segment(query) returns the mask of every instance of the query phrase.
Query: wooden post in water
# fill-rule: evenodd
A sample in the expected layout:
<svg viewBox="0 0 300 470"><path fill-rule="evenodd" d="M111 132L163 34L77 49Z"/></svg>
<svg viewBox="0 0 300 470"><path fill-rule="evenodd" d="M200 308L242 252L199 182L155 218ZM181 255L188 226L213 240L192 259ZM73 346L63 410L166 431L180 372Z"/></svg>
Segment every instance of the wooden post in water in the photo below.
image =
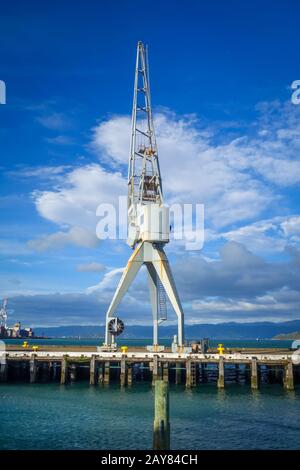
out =
<svg viewBox="0 0 300 470"><path fill-rule="evenodd" d="M95 355L92 355L90 362L90 382L89 380L90 385L95 385L96 375L96 360Z"/></svg>
<svg viewBox="0 0 300 470"><path fill-rule="evenodd" d="M254 389L258 389L259 384L258 381L258 374L257 359L255 358L253 358L251 362L251 388Z"/></svg>
<svg viewBox="0 0 300 470"><path fill-rule="evenodd" d="M170 434L169 411L169 387L168 383L163 380L155 380L155 416L154 420L153 441L153 450L170 450Z"/></svg>
<svg viewBox="0 0 300 470"><path fill-rule="evenodd" d="M221 355L219 358L218 374L218 378L217 385L219 389L223 389L225 387L225 383L224 366L224 359Z"/></svg>
<svg viewBox="0 0 300 470"><path fill-rule="evenodd" d="M37 366L36 355L34 354L32 354L30 360L30 382L31 384L36 382L37 374Z"/></svg>
<svg viewBox="0 0 300 470"><path fill-rule="evenodd" d="M98 369L98 384L101 385L104 383L104 365L102 360L99 364Z"/></svg>
<svg viewBox="0 0 300 470"><path fill-rule="evenodd" d="M168 362L164 362L163 365L163 380L166 382L170 381L169 380L169 366Z"/></svg>
<svg viewBox="0 0 300 470"><path fill-rule="evenodd" d="M133 379L132 368L132 364L128 364L127 375L127 382L128 386L131 386L132 384Z"/></svg>
<svg viewBox="0 0 300 470"><path fill-rule="evenodd" d="M106 385L110 383L110 362L108 361L106 361L104 365L104 384Z"/></svg>
<svg viewBox="0 0 300 470"><path fill-rule="evenodd" d="M186 364L186 388L191 388L191 360L189 359L187 359Z"/></svg>
<svg viewBox="0 0 300 470"><path fill-rule="evenodd" d="M292 361L290 361L286 364L284 372L284 389L287 390L294 390L294 382L293 369L293 365Z"/></svg>
<svg viewBox="0 0 300 470"><path fill-rule="evenodd" d="M152 379L152 384L154 385L156 381L157 379L158 381L158 357L155 355L153 358L153 362Z"/></svg>
<svg viewBox="0 0 300 470"><path fill-rule="evenodd" d="M0 382L5 382L7 381L8 371L8 362L5 355L4 357L1 357L0 366Z"/></svg>
<svg viewBox="0 0 300 470"><path fill-rule="evenodd" d="M57 372L58 368L57 366L57 362L55 362L53 363L52 374L52 379L55 381L57 377Z"/></svg>
<svg viewBox="0 0 300 470"><path fill-rule="evenodd" d="M64 355L61 362L61 373L60 384L64 385L66 383L67 379L67 367L68 369L67 357L68 356Z"/></svg>
<svg viewBox="0 0 300 470"><path fill-rule="evenodd" d="M121 359L120 379L120 382L121 386L125 386L126 384L126 358L124 355Z"/></svg>
<svg viewBox="0 0 300 470"><path fill-rule="evenodd" d="M197 385L197 367L195 362L191 362L191 386L193 387Z"/></svg>

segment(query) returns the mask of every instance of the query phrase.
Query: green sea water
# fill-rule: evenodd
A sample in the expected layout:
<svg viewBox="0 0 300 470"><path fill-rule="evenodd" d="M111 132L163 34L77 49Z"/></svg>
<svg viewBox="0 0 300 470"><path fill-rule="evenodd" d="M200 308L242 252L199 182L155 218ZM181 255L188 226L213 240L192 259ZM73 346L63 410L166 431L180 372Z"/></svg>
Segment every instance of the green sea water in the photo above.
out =
<svg viewBox="0 0 300 470"><path fill-rule="evenodd" d="M62 386L55 384L0 384L0 407L0 449L150 449L152 441L153 403L153 389L149 383L134 383L132 387L123 389L113 384L108 387L91 387L84 382ZM297 449L300 443L300 391L285 392L281 385L263 385L259 391L253 392L248 385L230 385L223 391L218 391L215 384L202 384L192 390L186 390L181 386L170 386L171 447L177 449Z"/></svg>

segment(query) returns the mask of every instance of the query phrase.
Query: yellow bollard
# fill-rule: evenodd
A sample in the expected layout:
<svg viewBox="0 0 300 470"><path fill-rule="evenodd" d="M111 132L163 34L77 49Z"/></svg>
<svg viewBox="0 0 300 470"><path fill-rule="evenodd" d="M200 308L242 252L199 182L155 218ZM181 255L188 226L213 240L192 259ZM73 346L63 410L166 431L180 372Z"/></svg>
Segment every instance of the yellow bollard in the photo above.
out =
<svg viewBox="0 0 300 470"><path fill-rule="evenodd" d="M224 353L225 349L223 345L224 344L218 344L218 348L217 349L219 353L219 355L222 355Z"/></svg>
<svg viewBox="0 0 300 470"><path fill-rule="evenodd" d="M29 346L28 342L26 341L24 341L22 347L24 348L28 348Z"/></svg>
<svg viewBox="0 0 300 470"><path fill-rule="evenodd" d="M36 352L38 350L38 346L34 345L33 347L32 345L32 350Z"/></svg>
<svg viewBox="0 0 300 470"><path fill-rule="evenodd" d="M125 354L127 353L128 349L128 347L126 346L121 346L120 348L122 353Z"/></svg>

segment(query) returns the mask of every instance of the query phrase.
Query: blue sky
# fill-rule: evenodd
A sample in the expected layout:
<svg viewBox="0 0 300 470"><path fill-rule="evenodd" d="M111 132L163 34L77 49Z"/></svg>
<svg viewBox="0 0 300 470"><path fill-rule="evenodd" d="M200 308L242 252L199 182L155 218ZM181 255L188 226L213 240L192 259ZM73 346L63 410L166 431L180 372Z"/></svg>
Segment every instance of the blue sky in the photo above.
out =
<svg viewBox="0 0 300 470"><path fill-rule="evenodd" d="M298 1L178 1L150 2L134 1L36 2L12 2L0 8L0 77L7 85L7 105L0 105L0 164L1 168L0 203L1 212L0 239L1 272L0 297L9 296L11 319L35 325L80 324L103 323L105 312L130 251L123 241L98 241L95 236L97 205L102 202L114 203L120 194L125 194L136 42L140 39L149 45L152 99L156 121L158 145L167 202L189 202L205 204L206 241L202 251L186 252L182 244L174 242L167 247L188 322L252 321L263 320L279 321L299 318L299 252L300 230L299 195L300 106L291 103L291 83L300 78L298 55L300 48L299 22L300 6ZM120 316L130 323L149 323L151 319L145 276L142 272L119 309Z"/></svg>

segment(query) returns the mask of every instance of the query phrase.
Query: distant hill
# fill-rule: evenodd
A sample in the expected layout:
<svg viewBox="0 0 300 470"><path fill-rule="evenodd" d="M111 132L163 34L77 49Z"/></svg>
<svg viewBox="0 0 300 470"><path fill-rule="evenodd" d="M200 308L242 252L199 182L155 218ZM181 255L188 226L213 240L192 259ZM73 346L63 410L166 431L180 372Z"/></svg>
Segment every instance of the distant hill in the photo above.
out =
<svg viewBox="0 0 300 470"><path fill-rule="evenodd" d="M275 338L272 339L285 340L293 340L300 339L300 331L295 331L297 332L293 332L284 334L279 334L273 337Z"/></svg>
<svg viewBox="0 0 300 470"><path fill-rule="evenodd" d="M202 324L186 325L185 330L186 339L194 339L206 337L213 339L271 339L278 335L294 334L300 330L300 320L277 323L269 322L241 323L232 322L215 324ZM104 326L95 325L89 326L71 325L69 326L47 327L39 327L34 329L36 335L43 335L51 337L69 337L98 338L104 336ZM152 337L152 326L144 325L125 325L125 331L121 337L131 339L142 338L148 338ZM176 325L170 326L162 326L160 329L160 338L169 338L176 333Z"/></svg>

